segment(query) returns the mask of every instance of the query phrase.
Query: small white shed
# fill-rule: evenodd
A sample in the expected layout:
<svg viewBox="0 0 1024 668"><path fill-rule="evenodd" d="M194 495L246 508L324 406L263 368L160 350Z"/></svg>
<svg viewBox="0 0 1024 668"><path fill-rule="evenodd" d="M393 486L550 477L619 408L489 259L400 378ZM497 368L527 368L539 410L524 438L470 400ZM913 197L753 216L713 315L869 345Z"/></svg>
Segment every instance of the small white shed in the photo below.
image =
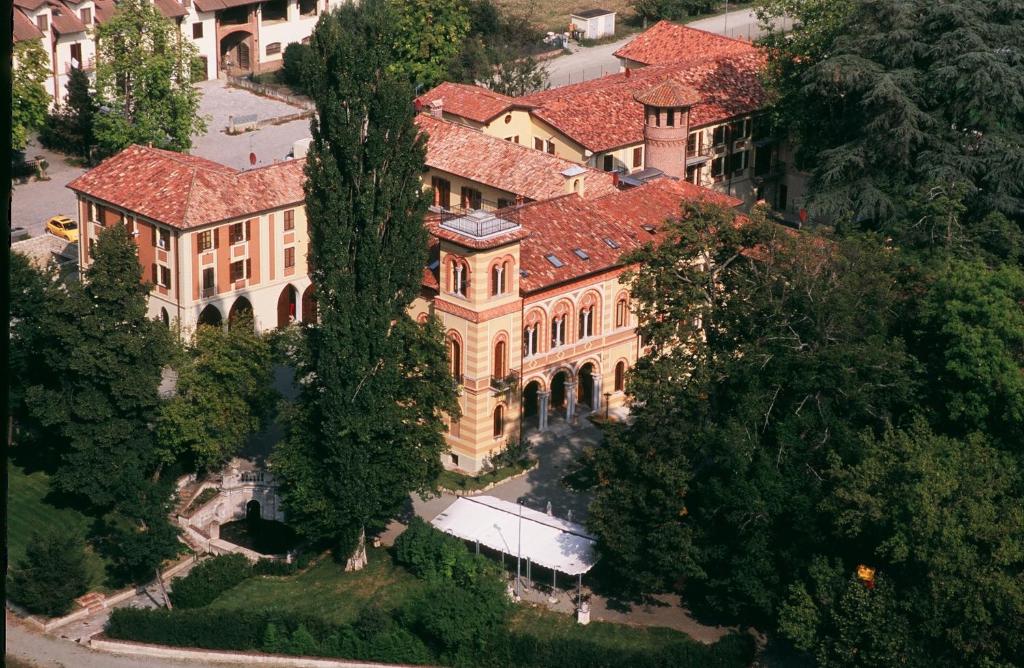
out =
<svg viewBox="0 0 1024 668"><path fill-rule="evenodd" d="M573 31L579 38L592 39L597 39L615 34L615 12L603 9L590 9L570 14L570 23Z"/></svg>

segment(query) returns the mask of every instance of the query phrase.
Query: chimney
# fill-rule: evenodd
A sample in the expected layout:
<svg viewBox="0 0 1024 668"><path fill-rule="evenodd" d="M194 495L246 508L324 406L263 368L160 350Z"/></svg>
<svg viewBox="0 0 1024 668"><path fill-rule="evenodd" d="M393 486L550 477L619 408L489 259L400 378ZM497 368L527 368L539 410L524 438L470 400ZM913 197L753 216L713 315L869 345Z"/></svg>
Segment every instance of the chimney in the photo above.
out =
<svg viewBox="0 0 1024 668"><path fill-rule="evenodd" d="M443 98L439 98L434 100L429 103L429 109L432 116L438 119L443 119Z"/></svg>

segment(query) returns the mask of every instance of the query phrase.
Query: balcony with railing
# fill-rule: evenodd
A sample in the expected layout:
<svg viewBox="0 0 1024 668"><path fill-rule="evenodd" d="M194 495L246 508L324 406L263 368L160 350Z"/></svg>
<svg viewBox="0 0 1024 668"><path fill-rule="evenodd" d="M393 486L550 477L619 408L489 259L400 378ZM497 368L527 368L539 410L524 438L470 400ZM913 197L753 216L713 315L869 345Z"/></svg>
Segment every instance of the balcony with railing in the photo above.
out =
<svg viewBox="0 0 1024 668"><path fill-rule="evenodd" d="M477 202L477 208L461 207L455 207L440 210L440 228L476 239L484 239L516 230L520 228L519 215L517 208L513 206L500 207L496 204L482 200Z"/></svg>
<svg viewBox="0 0 1024 668"><path fill-rule="evenodd" d="M512 370L505 376L492 376L490 384L491 389L499 393L504 393L509 391L516 387L518 383L519 377L518 371Z"/></svg>

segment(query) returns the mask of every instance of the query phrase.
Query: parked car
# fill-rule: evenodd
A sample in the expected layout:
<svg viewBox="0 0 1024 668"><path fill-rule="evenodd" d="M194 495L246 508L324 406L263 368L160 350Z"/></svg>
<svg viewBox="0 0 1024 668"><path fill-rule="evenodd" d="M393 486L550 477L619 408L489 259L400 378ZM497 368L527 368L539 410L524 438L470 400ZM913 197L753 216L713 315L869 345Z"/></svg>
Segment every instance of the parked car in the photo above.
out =
<svg viewBox="0 0 1024 668"><path fill-rule="evenodd" d="M77 223L65 215L58 215L51 218L46 224L46 229L49 233L74 243L78 242L79 233Z"/></svg>

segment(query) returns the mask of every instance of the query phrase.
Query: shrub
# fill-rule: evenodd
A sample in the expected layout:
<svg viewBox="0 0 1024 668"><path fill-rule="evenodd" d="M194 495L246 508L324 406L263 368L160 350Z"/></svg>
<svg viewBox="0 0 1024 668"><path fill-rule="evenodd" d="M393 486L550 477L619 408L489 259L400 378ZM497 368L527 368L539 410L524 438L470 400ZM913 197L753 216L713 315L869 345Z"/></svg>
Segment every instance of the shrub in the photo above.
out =
<svg viewBox="0 0 1024 668"><path fill-rule="evenodd" d="M286 576L294 574L298 569L297 562L293 562L289 563L282 560L260 559L252 566L252 572L254 575L273 576Z"/></svg>
<svg viewBox="0 0 1024 668"><path fill-rule="evenodd" d="M306 73L313 58L312 48L308 45L297 42L293 42L286 47L282 56L283 62L281 72L282 80L295 91L301 93L305 92Z"/></svg>
<svg viewBox="0 0 1024 668"><path fill-rule="evenodd" d="M74 599L87 591L89 580L85 564L84 539L77 534L52 532L44 534L34 534L27 547L26 556L12 572L9 581L9 594L12 600L22 605L31 612L51 616L58 616L66 613L71 609Z"/></svg>
<svg viewBox="0 0 1024 668"><path fill-rule="evenodd" d="M242 582L253 574L253 569L246 557L238 554L219 556L204 561L195 566L186 577L173 581L170 597L173 605L180 608L196 608L204 606L216 599L220 594Z"/></svg>
<svg viewBox="0 0 1024 668"><path fill-rule="evenodd" d="M720 3L715 0L634 0L634 8L638 16L652 20L678 20L693 16L710 12Z"/></svg>
<svg viewBox="0 0 1024 668"><path fill-rule="evenodd" d="M442 580L435 583L405 605L399 614L399 618L404 626L413 630L443 657L460 664L471 655L479 654L498 634L506 622L510 607L503 582L498 577L480 579L470 585L459 585L449 580Z"/></svg>

